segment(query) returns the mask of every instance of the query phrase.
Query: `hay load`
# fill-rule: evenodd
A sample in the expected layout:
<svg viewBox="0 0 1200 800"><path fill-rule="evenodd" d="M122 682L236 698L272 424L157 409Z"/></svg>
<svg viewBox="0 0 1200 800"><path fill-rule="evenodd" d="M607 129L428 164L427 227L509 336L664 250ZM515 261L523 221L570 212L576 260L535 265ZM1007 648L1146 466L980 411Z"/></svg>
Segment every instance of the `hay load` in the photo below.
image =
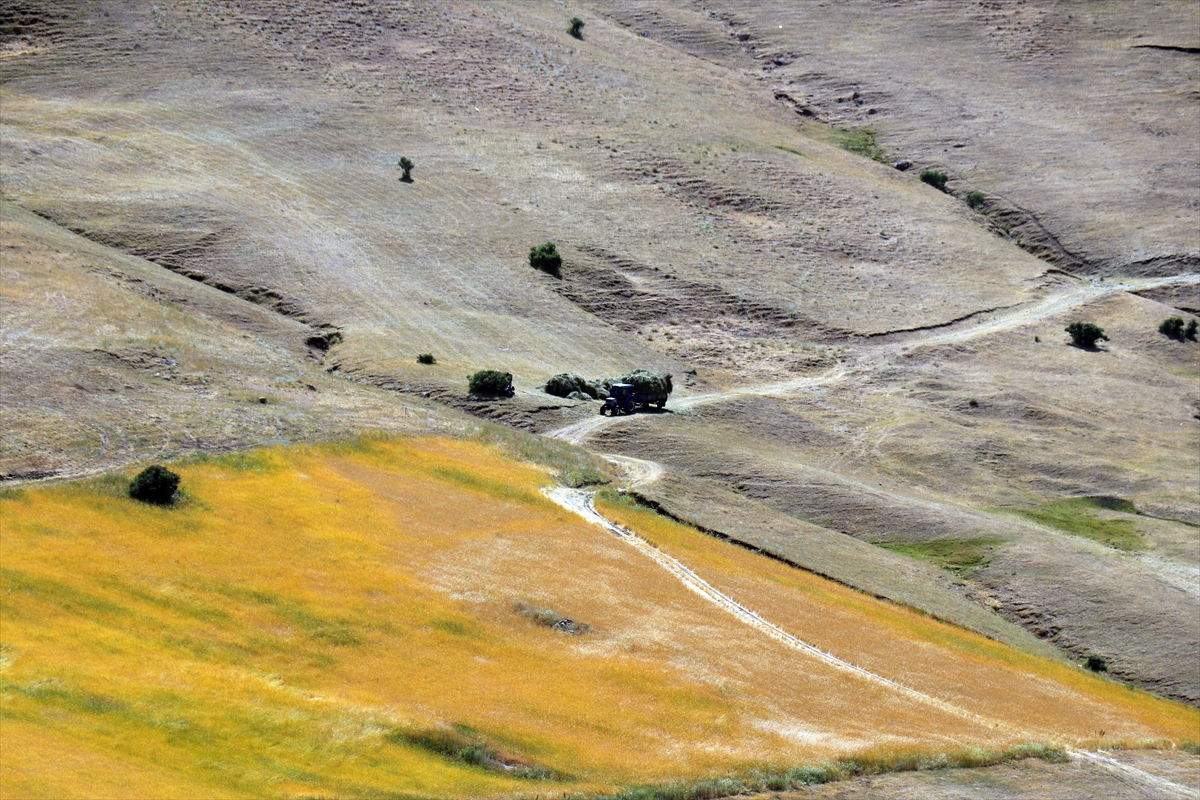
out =
<svg viewBox="0 0 1200 800"><path fill-rule="evenodd" d="M673 391L672 373L658 373L639 369L604 381L603 385L605 389L616 383L630 383L638 394L650 397L667 396Z"/></svg>

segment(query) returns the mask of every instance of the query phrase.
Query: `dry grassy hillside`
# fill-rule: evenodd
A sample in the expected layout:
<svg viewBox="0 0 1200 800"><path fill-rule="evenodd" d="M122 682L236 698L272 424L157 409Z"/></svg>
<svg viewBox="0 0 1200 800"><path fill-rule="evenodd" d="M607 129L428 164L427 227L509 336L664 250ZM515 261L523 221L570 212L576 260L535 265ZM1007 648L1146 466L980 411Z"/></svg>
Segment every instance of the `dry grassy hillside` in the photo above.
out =
<svg viewBox="0 0 1200 800"><path fill-rule="evenodd" d="M0 475L12 482L96 475L163 456L330 438L363 429L460 432L481 427L450 407L643 462L624 480L667 512L814 572L1042 656L1104 658L1113 677L1195 705L1200 694L1200 345L1157 333L1161 320L1200 312L1195 4L923 2L725 3L356 2L297 5L251 0L24 2L0 8L0 299L4 300ZM609 377L637 366L674 372L677 388L666 413L600 421L593 403L552 398L538 388L554 372ZM502 402L467 397L465 375L483 366L514 372L518 396ZM1069 346L1065 326L1082 319L1100 324L1110 337L1094 350ZM565 256L561 277L528 266L529 247L551 240ZM566 473L596 472L584 454L564 448L538 456ZM924 167L948 173L947 193L917 178ZM413 183L400 181L399 157L414 160ZM573 15L587 21L581 40L565 32Z"/></svg>
<svg viewBox="0 0 1200 800"><path fill-rule="evenodd" d="M1195 709L1137 692L1057 661L1037 658L708 537L610 494L599 507L666 554L817 651L788 646L692 591L643 553L549 501L539 491L549 474L477 443L429 438L367 439L312 448L261 450L179 464L186 498L171 509L148 506L127 498L118 475L87 484L8 492L0 501L3 518L3 742L0 791L5 797L115 796L334 796L465 797L574 793L732 773L747 781L814 782L839 761L871 770L903 763L986 763L1002 750L1031 741L1067 746L1185 740L1200 722ZM1057 752L1029 745L1020 753Z"/></svg>

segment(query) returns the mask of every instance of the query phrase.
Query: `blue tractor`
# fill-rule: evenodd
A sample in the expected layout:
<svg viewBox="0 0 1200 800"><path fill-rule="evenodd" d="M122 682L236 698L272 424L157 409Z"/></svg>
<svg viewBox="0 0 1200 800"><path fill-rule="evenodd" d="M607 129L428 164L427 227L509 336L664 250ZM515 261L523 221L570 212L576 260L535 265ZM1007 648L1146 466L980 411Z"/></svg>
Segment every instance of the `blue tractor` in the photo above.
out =
<svg viewBox="0 0 1200 800"><path fill-rule="evenodd" d="M646 407L654 406L661 410L665 405L669 393L650 394L637 391L634 385L629 383L615 383L608 388L608 396L600 410L601 415L633 414L639 406Z"/></svg>

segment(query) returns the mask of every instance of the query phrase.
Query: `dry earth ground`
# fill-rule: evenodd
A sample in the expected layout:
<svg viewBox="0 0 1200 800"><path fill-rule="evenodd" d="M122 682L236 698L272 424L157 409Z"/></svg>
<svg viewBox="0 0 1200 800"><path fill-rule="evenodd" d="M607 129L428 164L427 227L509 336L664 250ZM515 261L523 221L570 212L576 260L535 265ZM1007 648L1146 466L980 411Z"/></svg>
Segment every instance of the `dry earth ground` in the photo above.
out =
<svg viewBox="0 0 1200 800"><path fill-rule="evenodd" d="M514 371L523 394L500 417L546 431L595 409L547 399L530 388L558 370L605 376L636 366L696 371L692 392L792 382L776 399L717 398L667 414L617 423L598 444L669 462L680 482L698 476L735 492L723 533L744 500L779 525L778 552L804 567L838 559L806 553L805 524L871 541L1000 540L986 565L921 594L881 575L908 560L882 550L841 572L851 584L957 620L966 596L1076 654L1102 653L1120 676L1194 703L1200 695L1197 667L1198 347L1157 337L1158 320L1197 307L1195 106L1197 92L1191 4L867 4L738 5L719 15L700 3L594 5L582 43L565 36L562 7L524 3L329 3L296 15L268 2L82 3L66 14L56 3L13 3L5 10L0 149L6 205L4 402L4 472L14 477L92 472L165 452L321 436L354 428L443 419L434 406L340 380L339 376L461 404L464 373L486 365ZM1033 510L1068 495L1116 495L1165 520L1131 517L1146 549L1127 555L993 510ZM832 146L845 137L810 120L873 125L890 152L951 173L953 191L983 190L986 216L900 172ZM1064 346L1063 325L1081 315L1101 323L1113 338L1095 353ZM555 239L567 257L561 280L534 273L523 261L530 244ZM1185 280L1104 294L1095 275L1181 275ZM706 497L688 513L723 516L709 488L659 501ZM29 209L110 249L100 250L22 212ZM400 154L417 161L413 185L396 181ZM418 368L415 353L435 352L439 365ZM986 626L1020 641L1001 619Z"/></svg>

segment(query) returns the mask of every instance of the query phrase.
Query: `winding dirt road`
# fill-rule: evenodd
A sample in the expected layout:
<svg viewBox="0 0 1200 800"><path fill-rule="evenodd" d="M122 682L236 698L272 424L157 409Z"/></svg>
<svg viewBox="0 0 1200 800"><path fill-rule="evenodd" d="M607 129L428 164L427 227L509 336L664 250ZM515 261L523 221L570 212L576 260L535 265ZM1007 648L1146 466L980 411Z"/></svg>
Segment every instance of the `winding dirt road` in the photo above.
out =
<svg viewBox="0 0 1200 800"><path fill-rule="evenodd" d="M987 727L1006 730L1027 741L1045 739L1045 735L1018 728L1002 720L987 717L907 686L837 657L793 635L714 587L677 559L661 551L652 544L631 531L609 520L599 513L589 492L562 486L543 489L547 497L562 507L603 528L653 560L687 588L748 626L781 643L836 669L894 692L907 699ZM1069 755L1097 766L1138 789L1144 796L1169 800L1184 798L1200 799L1200 791L1120 762L1101 751L1085 751L1067 747Z"/></svg>
<svg viewBox="0 0 1200 800"><path fill-rule="evenodd" d="M677 411L742 396L785 396L801 389L835 381L851 372L895 355L901 347L959 342L1025 325L1117 292L1138 291L1167 286L1188 286L1200 283L1200 276L1192 275L1153 279L1130 279L1117 282L1089 281L1068 284L1041 299L998 312L988 317L918 332L897 334L889 340L859 351L852 365L842 364L820 375L677 398L672 404ZM1030 740L1037 736L998 720L987 718L877 674L827 653L780 628L707 583L681 562L663 553L642 538L603 517L595 508L591 495L584 490L556 487L546 491L547 496L561 506L602 527L652 559L692 591L767 636L835 668L887 688L916 702L991 727L1000 727ZM1104 753L1069 749L1070 755L1105 770L1148 797L1200 799L1200 791L1117 761ZM652 483L661 477L664 468L655 461L608 453L604 456L622 471L625 484L632 487ZM548 433L553 437L581 446L599 429L622 418L597 415L570 424Z"/></svg>

